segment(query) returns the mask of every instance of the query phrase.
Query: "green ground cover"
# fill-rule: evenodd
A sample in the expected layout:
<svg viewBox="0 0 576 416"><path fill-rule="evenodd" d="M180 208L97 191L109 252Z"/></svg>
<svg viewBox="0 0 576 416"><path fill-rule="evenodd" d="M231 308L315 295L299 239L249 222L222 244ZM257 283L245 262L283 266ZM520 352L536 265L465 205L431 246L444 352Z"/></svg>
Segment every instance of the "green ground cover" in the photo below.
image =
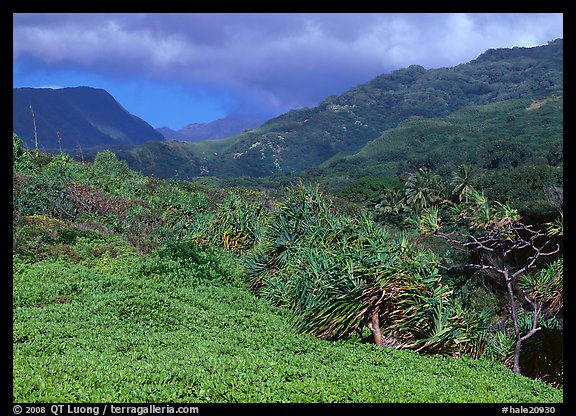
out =
<svg viewBox="0 0 576 416"><path fill-rule="evenodd" d="M215 249L201 248L185 243L163 247L146 256L116 244L112 250L93 250L94 243L78 237L59 258L48 258L32 263L16 254L13 263L13 402L172 402L193 403L216 402L266 402L491 403L563 403L562 391L512 372L503 365L482 359L452 359L378 347L355 340L332 342L294 333L288 312L271 306L251 293L245 286L242 270L236 258Z"/></svg>

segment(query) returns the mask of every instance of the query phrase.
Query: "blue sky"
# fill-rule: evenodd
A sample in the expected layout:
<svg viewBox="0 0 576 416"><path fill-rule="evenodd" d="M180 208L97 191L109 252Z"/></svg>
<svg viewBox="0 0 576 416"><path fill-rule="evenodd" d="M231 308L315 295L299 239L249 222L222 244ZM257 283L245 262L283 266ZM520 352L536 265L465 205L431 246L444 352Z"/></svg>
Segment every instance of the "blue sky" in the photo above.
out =
<svg viewBox="0 0 576 416"><path fill-rule="evenodd" d="M272 117L296 108L313 107L329 95L339 94L378 75L417 63L427 68L448 67L468 62L489 48L528 47L542 45L563 35L563 15L558 13L478 14L446 13L418 14L338 13L315 14L283 13L149 14L145 13L103 14L41 14L13 14L13 87L49 87L56 88L82 85L106 89L126 109L156 127L179 129L192 122L208 122L233 113L257 114Z"/></svg>

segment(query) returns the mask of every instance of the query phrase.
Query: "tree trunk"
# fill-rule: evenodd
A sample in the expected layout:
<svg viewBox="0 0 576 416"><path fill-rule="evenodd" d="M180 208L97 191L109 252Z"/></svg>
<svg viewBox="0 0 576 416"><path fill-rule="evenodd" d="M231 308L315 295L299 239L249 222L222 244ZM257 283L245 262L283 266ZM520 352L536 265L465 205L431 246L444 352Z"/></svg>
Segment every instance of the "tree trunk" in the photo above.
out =
<svg viewBox="0 0 576 416"><path fill-rule="evenodd" d="M382 346L383 344L383 340L381 331L379 323L379 306L377 306L372 312L371 318L371 322L368 324L368 328L371 330L373 335L374 341L378 346Z"/></svg>
<svg viewBox="0 0 576 416"><path fill-rule="evenodd" d="M513 368L513 372L514 372L519 374L521 370L519 361L520 357L521 347L522 343L522 339L521 338L517 338L514 355Z"/></svg>
<svg viewBox="0 0 576 416"><path fill-rule="evenodd" d="M505 277L507 290L509 295L510 303L510 307L516 341L513 364L513 372L520 373L520 366L519 361L522 341L519 330L517 314L517 307L514 296L512 281L509 277L506 270Z"/></svg>

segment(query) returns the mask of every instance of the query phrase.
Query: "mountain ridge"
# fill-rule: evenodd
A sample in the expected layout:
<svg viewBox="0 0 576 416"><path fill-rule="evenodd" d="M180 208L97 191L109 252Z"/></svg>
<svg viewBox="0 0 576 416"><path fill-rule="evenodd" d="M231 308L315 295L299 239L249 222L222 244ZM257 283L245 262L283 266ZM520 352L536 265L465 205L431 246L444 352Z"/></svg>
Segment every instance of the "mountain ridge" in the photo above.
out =
<svg viewBox="0 0 576 416"><path fill-rule="evenodd" d="M37 136L40 148L48 150L83 148L109 148L138 145L150 140L164 140L163 136L145 121L130 113L105 90L86 86L56 89L48 88L13 88L13 131L30 147L34 147Z"/></svg>
<svg viewBox="0 0 576 416"><path fill-rule="evenodd" d="M417 64L381 75L366 83L353 87L340 96L328 97L313 109L293 110L263 124L260 128L237 136L235 144L225 153L219 153L210 170L223 177L237 176L241 172L250 176L267 176L277 173L295 173L315 166L342 152L356 151L386 130L396 126L403 120L412 116L430 118L447 115L460 108L531 95L562 86L562 61L555 58L562 52L562 42L554 42L545 46L514 50L498 50L501 61L483 59L454 67L427 70Z"/></svg>
<svg viewBox="0 0 576 416"><path fill-rule="evenodd" d="M316 107L293 110L267 121L256 128L222 140L161 146L162 155L157 155L157 159L170 160L170 154L182 153L182 149L193 156L187 166L178 166L178 173L186 171L188 176L213 176L224 179L242 176L263 177L279 174L296 174L320 165L336 155L357 152L366 144L410 117L432 118L446 116L464 107L529 97L563 88L563 39L558 39L545 45L529 48L496 49L487 51L468 63L447 68L427 69L417 64L378 76L366 83L358 85L338 96L327 97ZM150 174L151 156L149 151L146 162L139 162L136 154L127 150L118 155L127 159L136 169L143 168Z"/></svg>
<svg viewBox="0 0 576 416"><path fill-rule="evenodd" d="M226 138L240 133L246 129L256 128L267 120L262 116L236 113L232 113L224 117L205 123L190 123L181 129L175 130L165 127L155 129L160 132L166 140L176 140L193 142L207 140L217 140Z"/></svg>
<svg viewBox="0 0 576 416"><path fill-rule="evenodd" d="M367 82L353 87L338 96L328 96L315 107L295 109L266 121L254 128L246 129L235 135L221 139L192 142L177 142L167 139L142 120L161 139L155 140L143 135L130 143L113 126L99 125L94 119L77 127L78 135L94 130L100 136L84 142L82 146L113 146L119 157L126 160L130 166L146 174L164 177L174 175L183 178L210 176L225 179L243 176L256 177L297 174L316 167L339 155L354 154L367 144L406 120L415 117L430 119L446 116L465 107L534 96L563 88L563 39L557 39L545 45L528 48L489 49L470 62L446 68L427 69L417 64L378 76ZM34 106L41 146L49 147L46 143L51 141L51 149L78 147L77 138L61 130L61 142L57 143L57 130L41 131L42 117L47 117L45 108ZM15 130L29 146L33 145L32 117L25 102L18 111L14 110ZM82 106L72 106L66 100L59 110L82 113ZM16 129L18 119L27 129L27 136ZM117 104L124 116L137 119ZM188 126L192 130L201 126L193 124ZM106 142L98 142L104 135ZM109 100L115 100L104 91Z"/></svg>

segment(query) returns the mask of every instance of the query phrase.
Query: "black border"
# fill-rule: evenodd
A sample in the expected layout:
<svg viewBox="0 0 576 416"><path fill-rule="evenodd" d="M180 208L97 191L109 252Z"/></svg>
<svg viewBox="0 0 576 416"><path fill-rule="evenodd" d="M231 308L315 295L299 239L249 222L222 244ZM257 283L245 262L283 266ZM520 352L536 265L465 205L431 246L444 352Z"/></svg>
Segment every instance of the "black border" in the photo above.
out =
<svg viewBox="0 0 576 416"><path fill-rule="evenodd" d="M513 2L452 2L417 4L416 10L411 10L405 3L393 4L381 2L363 2L331 3L328 11L325 3L306 3L304 7L297 3L289 2L280 5L270 2L270 4L236 2L218 6L213 2L193 3L164 1L144 4L140 11L148 13L185 12L243 13L247 12L266 13L351 13L366 12L391 13L404 12L435 13L439 12L556 13L564 13L564 44L569 53L565 54L565 73L572 73L571 59L573 44L570 35L571 25L576 25L573 14L569 10L572 2L568 0L550 0L542 2L524 2L520 4ZM372 414L393 415L420 412L435 415L465 415L469 412L485 415L513 414L508 410L512 408L519 410L514 414L528 414L529 407L554 408L553 414L567 414L568 409L575 410L573 398L569 392L572 380L565 372L563 403L540 404L520 403L437 403L395 403L329 404L241 403L237 404L215 403L189 403L185 404L167 403L154 403L159 406L170 405L175 407L190 406L198 407L200 415L239 414L252 414L256 412L324 413L334 415L368 415ZM38 12L48 13L67 12L93 13L100 12L134 12L133 3L116 3L112 6L103 2L77 2L72 4L64 2L36 2L30 1L11 2L10 7L3 3L1 26L5 32L1 39L7 44L2 49L7 55L12 43L12 14ZM0 347L7 361L2 372L7 379L2 385L3 396L0 406L0 415L13 415L14 406L18 404L24 408L32 405L12 402L12 344L10 340L12 326L7 319L12 316L12 279L2 291L5 300L1 302L3 309L2 318L7 327L2 331ZM2 113L6 119L2 125L7 131L12 122L7 109L13 107L7 93L13 87L7 83L13 77L3 76L2 81L6 84L2 91L6 95ZM568 153L575 139L570 122L565 127L566 138L564 152ZM569 300L565 305L565 327L571 327L571 309ZM59 403L33 404L45 409L45 415L51 415L51 406ZM7 212L3 216L8 230L12 231L11 213ZM2 153L8 160L2 164L7 170L11 168L9 150ZM149 406L151 403L136 403L130 404L108 403L119 406ZM570 369L571 353L565 355L565 369ZM98 407L100 416L106 403L85 403ZM572 283L569 272L565 284L569 294ZM572 257L566 256L566 268L572 270ZM572 85L571 77L565 77L565 87ZM571 216L567 215L565 221L570 230ZM570 109L571 100L569 95L565 101ZM3 261L7 268L11 265L11 261ZM570 198L567 207L564 211L570 212ZM568 109L568 121L572 121L571 113ZM568 242L572 239L567 231ZM11 276L11 268L6 275ZM8 203L2 206L9 208ZM521 413L523 407L527 411Z"/></svg>

